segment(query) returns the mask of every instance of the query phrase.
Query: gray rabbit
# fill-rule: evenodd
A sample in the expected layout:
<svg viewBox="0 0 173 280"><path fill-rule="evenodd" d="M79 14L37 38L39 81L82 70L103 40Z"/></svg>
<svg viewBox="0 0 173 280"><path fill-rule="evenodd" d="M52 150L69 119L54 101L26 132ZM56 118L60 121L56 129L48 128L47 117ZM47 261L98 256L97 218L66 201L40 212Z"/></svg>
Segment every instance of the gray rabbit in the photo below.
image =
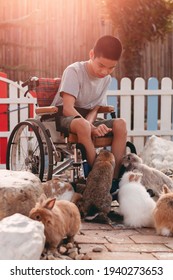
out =
<svg viewBox="0 0 173 280"><path fill-rule="evenodd" d="M130 153L123 157L122 163L126 168L127 171L141 172L143 175L141 181L142 185L144 185L147 190L149 189L153 191L156 200L158 199L162 190L163 185L166 184L171 191L173 191L173 180L166 175L162 172L154 168L150 167L143 163L142 159L138 156L136 154Z"/></svg>
<svg viewBox="0 0 173 280"><path fill-rule="evenodd" d="M105 222L109 222L107 215L110 212L111 208L112 197L110 193L115 165L115 160L114 156L110 151L106 150L101 150L94 163L93 167L88 176L86 183L86 187L83 193L83 195L82 199L78 205L80 210L83 217L85 217L88 215L93 215L94 213L98 213L107 221Z"/></svg>

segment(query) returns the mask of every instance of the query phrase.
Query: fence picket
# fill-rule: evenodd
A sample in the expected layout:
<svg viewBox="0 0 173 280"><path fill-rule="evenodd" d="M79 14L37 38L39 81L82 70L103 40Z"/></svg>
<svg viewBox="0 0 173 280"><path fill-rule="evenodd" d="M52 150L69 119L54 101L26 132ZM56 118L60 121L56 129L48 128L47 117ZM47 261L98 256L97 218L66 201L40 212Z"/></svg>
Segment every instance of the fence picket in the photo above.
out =
<svg viewBox="0 0 173 280"><path fill-rule="evenodd" d="M116 112L116 116L120 115L119 114L118 107L118 99L116 93L116 92L118 89L118 84L116 79L114 78L113 77L111 83L107 92L107 104L113 106L114 106L115 112Z"/></svg>
<svg viewBox="0 0 173 280"><path fill-rule="evenodd" d="M133 130L136 131L142 131L144 130L145 118L145 96L143 95L141 90L144 90L145 88L145 83L144 79L140 78L137 78L134 83L134 89L138 91L139 91L139 95L134 96L134 100L133 115ZM134 136L133 138L133 142L136 147L137 151L141 151L144 145L144 137L140 136Z"/></svg>
<svg viewBox="0 0 173 280"><path fill-rule="evenodd" d="M10 102L9 105L8 115L9 123L9 131L12 131L13 129L19 121L18 114L18 105L19 104ZM9 102L11 98L12 99L16 99L17 101L18 95L18 91L16 87L12 84L9 84Z"/></svg>
<svg viewBox="0 0 173 280"><path fill-rule="evenodd" d="M131 88L131 80L128 78L123 78L121 81L120 85L120 89L125 92L120 96L120 117L125 119L126 120L127 128L128 131L131 131L132 124L131 119L132 121L132 109L131 111L132 106L131 93L132 95ZM128 140L131 140L129 137Z"/></svg>
<svg viewBox="0 0 173 280"><path fill-rule="evenodd" d="M163 94L162 96L161 94L161 104L160 121L160 130L162 131L167 130L171 130L171 126L172 126L171 122L172 116L171 114L173 114L172 109L170 105L171 103L172 105L172 97L173 96L169 95L170 90L171 92L172 86L172 82L170 78L166 78L166 77L161 80L161 89L168 91L168 95ZM164 138L169 139L169 136L163 136Z"/></svg>
<svg viewBox="0 0 173 280"><path fill-rule="evenodd" d="M148 96L147 99L147 130L157 130L158 128L158 96L156 95L152 95L154 96ZM148 89L151 90L156 90L158 89L158 80L156 78L152 77L153 78L149 78L148 83ZM156 92L157 95L157 90Z"/></svg>

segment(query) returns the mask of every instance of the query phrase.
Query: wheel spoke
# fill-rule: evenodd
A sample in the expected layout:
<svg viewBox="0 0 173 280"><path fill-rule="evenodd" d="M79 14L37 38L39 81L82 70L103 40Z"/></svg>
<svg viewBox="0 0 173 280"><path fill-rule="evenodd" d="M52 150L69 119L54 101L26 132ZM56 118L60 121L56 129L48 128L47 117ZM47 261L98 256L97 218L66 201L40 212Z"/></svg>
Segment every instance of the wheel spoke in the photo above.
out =
<svg viewBox="0 0 173 280"><path fill-rule="evenodd" d="M22 122L16 126L10 136L7 149L7 169L16 170L24 170L29 171L33 173L39 177L42 181L43 176L44 164L44 154L43 145L39 134L35 126L28 122Z"/></svg>

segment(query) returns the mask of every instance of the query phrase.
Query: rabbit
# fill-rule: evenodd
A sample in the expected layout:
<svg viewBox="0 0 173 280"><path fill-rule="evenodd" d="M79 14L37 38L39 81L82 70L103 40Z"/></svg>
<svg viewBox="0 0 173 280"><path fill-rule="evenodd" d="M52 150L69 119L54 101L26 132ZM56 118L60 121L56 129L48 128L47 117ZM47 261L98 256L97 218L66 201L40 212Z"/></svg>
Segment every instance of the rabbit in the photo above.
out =
<svg viewBox="0 0 173 280"><path fill-rule="evenodd" d="M165 236L173 236L173 194L165 184L163 187L163 191L160 196L160 197L156 203L156 206L153 213L154 220L154 224L157 234Z"/></svg>
<svg viewBox="0 0 173 280"><path fill-rule="evenodd" d="M78 200L82 199L81 198L81 194L75 192L72 186L69 182L66 182L58 178L53 178L53 179L42 183L43 190L47 197L56 197L57 200L67 200L75 203L76 204Z"/></svg>
<svg viewBox="0 0 173 280"><path fill-rule="evenodd" d="M122 163L126 168L127 171L134 171L141 172L143 175L141 181L142 185L144 185L147 190L152 190L154 194L153 196L155 196L155 200L159 200L158 199L162 190L163 185L165 184L170 188L168 189L173 190L173 180L166 175L162 172L154 168L150 167L143 163L141 158L135 154L131 153L130 153L123 157Z"/></svg>
<svg viewBox="0 0 173 280"><path fill-rule="evenodd" d="M56 200L56 198L47 198L45 194L42 194L39 199L34 208L30 210L29 217L32 219L42 222L44 225L44 231L46 238L46 243L51 247L57 247L66 236L69 240L69 241L73 242L73 238L80 228L81 220L80 213L77 207L74 203L64 200Z"/></svg>
<svg viewBox="0 0 173 280"><path fill-rule="evenodd" d="M112 197L110 193L115 165L115 160L114 156L110 151L106 150L101 150L96 159L94 163L93 167L88 176L86 182L86 186L84 190L82 199L78 205L82 215L84 218L88 215L92 215L98 213L104 218L106 222L110 222L107 215L110 211L111 207Z"/></svg>
<svg viewBox="0 0 173 280"><path fill-rule="evenodd" d="M124 223L126 226L135 227L133 228L140 227L154 227L153 215L152 214L156 204L155 202L150 196L143 185L141 183L141 179L143 175L140 173L129 171L130 172L125 172L120 181L119 186L119 206L120 214L123 215L124 219Z"/></svg>

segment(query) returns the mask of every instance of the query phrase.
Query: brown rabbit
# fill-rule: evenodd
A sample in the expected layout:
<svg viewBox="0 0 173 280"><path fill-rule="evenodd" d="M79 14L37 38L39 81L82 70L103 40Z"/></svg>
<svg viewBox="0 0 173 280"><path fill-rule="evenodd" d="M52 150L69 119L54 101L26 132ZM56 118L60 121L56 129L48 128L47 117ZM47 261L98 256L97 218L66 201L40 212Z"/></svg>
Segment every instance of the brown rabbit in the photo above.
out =
<svg viewBox="0 0 173 280"><path fill-rule="evenodd" d="M154 210L153 214L155 227L157 234L159 234L165 236L172 236L173 234L173 192L171 192L169 188L165 185L163 187L163 191L161 195L156 204L156 208Z"/></svg>
<svg viewBox="0 0 173 280"><path fill-rule="evenodd" d="M57 201L56 198L47 198L43 193L40 198L38 203L36 203L35 208L31 209L29 216L30 218L35 220L40 221L44 224L45 229L44 230L46 238L46 242L52 247L57 247L66 236L70 241L73 241L73 238L78 231L80 227L81 220L79 211L77 207L74 203L68 201L62 200Z"/></svg>
<svg viewBox="0 0 173 280"><path fill-rule="evenodd" d="M111 208L112 197L110 193L110 191L112 183L113 174L115 165L115 160L114 155L110 152L106 150L101 150L94 163L93 167L88 176L86 183L86 187L83 193L83 196L79 206L79 208L81 212L84 217L91 214L91 215L95 214L94 212L100 213L104 218L108 221L107 214L110 212Z"/></svg>

